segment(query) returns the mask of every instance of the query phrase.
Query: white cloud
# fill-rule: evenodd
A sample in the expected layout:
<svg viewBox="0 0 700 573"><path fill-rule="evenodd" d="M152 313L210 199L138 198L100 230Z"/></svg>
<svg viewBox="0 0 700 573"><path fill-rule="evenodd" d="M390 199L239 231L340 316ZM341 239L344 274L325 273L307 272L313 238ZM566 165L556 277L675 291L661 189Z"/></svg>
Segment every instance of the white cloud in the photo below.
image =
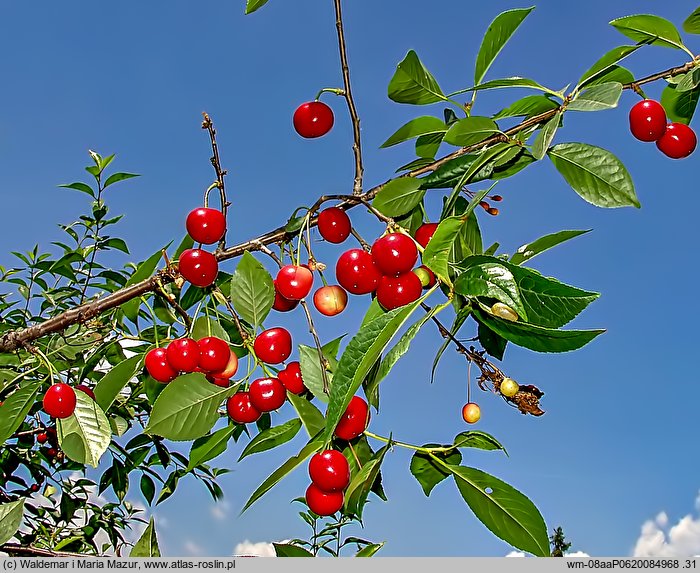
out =
<svg viewBox="0 0 700 573"><path fill-rule="evenodd" d="M184 551L185 549L186 554L191 555L202 555L202 548L192 540L187 540L183 545Z"/></svg>
<svg viewBox="0 0 700 573"><path fill-rule="evenodd" d="M226 519L229 515L231 507L229 503L225 501L221 501L213 505L210 510L211 515L216 519L222 521Z"/></svg>
<svg viewBox="0 0 700 573"><path fill-rule="evenodd" d="M669 519L666 513L662 511L652 520L648 520L641 526L641 533L635 544L632 555L636 557L688 557L700 554L700 515L694 516L689 514L683 517L674 525L669 528ZM695 510L700 514L700 492L695 501Z"/></svg>
<svg viewBox="0 0 700 573"><path fill-rule="evenodd" d="M264 542L258 542L254 543L246 539L246 540L236 545L233 552L234 556L246 556L269 557L275 557L276 555L273 544L272 543Z"/></svg>

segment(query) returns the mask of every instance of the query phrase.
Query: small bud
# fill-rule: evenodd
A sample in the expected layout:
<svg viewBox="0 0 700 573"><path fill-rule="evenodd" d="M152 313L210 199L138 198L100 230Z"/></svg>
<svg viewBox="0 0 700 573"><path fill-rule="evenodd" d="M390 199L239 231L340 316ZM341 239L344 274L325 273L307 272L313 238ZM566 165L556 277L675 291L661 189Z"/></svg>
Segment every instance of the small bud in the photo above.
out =
<svg viewBox="0 0 700 573"><path fill-rule="evenodd" d="M503 200L502 196L498 195L494 195L490 198L494 201L499 202Z"/></svg>
<svg viewBox="0 0 700 573"><path fill-rule="evenodd" d="M497 216L499 214L499 210L498 209L494 207L491 207L487 209L487 211L488 213L493 216Z"/></svg>
<svg viewBox="0 0 700 573"><path fill-rule="evenodd" d="M495 315L503 319L515 322L519 320L518 314L509 306L500 302L496 302L491 308L491 312Z"/></svg>
<svg viewBox="0 0 700 573"><path fill-rule="evenodd" d="M484 209L487 210L490 208L490 204L485 201L480 201L479 205Z"/></svg>

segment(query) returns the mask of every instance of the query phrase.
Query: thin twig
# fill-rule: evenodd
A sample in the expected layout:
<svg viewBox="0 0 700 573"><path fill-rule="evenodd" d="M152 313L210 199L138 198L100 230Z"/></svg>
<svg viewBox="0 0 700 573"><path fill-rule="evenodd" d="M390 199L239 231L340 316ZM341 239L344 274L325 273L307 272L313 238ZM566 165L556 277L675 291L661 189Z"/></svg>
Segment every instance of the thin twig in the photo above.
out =
<svg viewBox="0 0 700 573"><path fill-rule="evenodd" d="M323 353L322 346L316 330L314 324L312 316L308 308L306 301L302 299L300 303L305 313L310 332L313 336L316 348L318 353L323 383L323 387L324 393L329 394L330 391L328 378L326 368L326 359Z"/></svg>
<svg viewBox="0 0 700 573"><path fill-rule="evenodd" d="M209 115L204 111L203 116L202 128L207 130L210 138L212 152L212 156L210 160L215 171L217 180L217 186L220 193L221 211L226 221L227 211L231 203L227 201L224 178L228 171L221 168L221 164L216 137L216 131ZM224 250L226 242L226 231L218 244L217 251Z"/></svg>
<svg viewBox="0 0 700 573"><path fill-rule="evenodd" d="M188 313L182 307L177 301L175 296L167 293L161 284L160 287L155 290L155 294L163 300L167 304L171 306L182 319L188 331L191 329L192 324L192 320Z"/></svg>

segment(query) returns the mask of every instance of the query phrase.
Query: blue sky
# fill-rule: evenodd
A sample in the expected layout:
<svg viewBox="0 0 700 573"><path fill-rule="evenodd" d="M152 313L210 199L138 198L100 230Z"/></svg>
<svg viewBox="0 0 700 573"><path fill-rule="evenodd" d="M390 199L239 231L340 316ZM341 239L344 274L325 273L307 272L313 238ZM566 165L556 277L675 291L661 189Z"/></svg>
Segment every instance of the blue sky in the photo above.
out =
<svg viewBox="0 0 700 573"><path fill-rule="evenodd" d="M37 242L46 249L61 236L56 224L70 222L85 209L85 196L56 187L83 177L88 149L117 154L116 168L143 174L108 195L112 213L125 213L120 229L132 253L103 261L117 265L142 259L184 233L184 218L213 179L208 140L200 125L203 110L215 121L230 196L229 241L240 242L278 225L299 205L310 204L319 194L350 192L353 172L350 123L341 98L325 96L336 112L334 131L318 140L302 140L290 126L295 106L314 97L319 88L341 86L331 0L273 0L253 16L243 16L243 2L173 2L5 4L0 9L0 189L5 217L0 228L0 265L12 265L10 250L28 250ZM695 325L700 315L692 293L698 280L696 260L698 196L690 182L697 181L697 155L675 162L629 135L626 112L638 97L625 91L616 110L592 114L569 114L554 142L583 141L612 150L630 169L643 208L602 210L580 200L546 160L499 184L501 215L480 218L485 245L500 241L504 253L547 233L565 229L594 229L590 233L533 260L532 266L544 274L602 294L571 326L608 330L581 351L551 356L509 346L502 367L511 377L544 390L544 417L522 416L491 394L477 394L483 413L477 428L491 433L507 447L510 455L471 451L465 461L499 477L528 495L540 509L550 529L560 524L576 549L599 556L654 552L700 553L700 508L695 506L700 484L696 436L698 412ZM345 6L346 30L355 97L362 121L366 185L378 184L413 157L411 143L379 150L381 143L407 120L424 114L442 115L440 106L416 107L394 104L385 91L397 63L413 48L447 92L470 86L475 58L485 28L500 11L531 4L497 1L476 3L354 0ZM240 508L259 482L302 445L302 435L282 449L236 463L241 443L216 461L235 470L221 479L227 502L214 506L203 485L184 479L177 494L156 509L164 555L230 555L241 541L264 542L308 535L290 500L302 494L309 480L302 467L240 517ZM554 0L541 0L500 56L486 78L524 75L557 89L573 82L604 52L627 41L606 22L631 13L657 13L679 25L696 6L692 1L589 2L574 13ZM384 463L384 483L389 502L373 501L366 511L365 530L352 533L385 543L384 556L502 556L512 550L475 519L451 482L439 486L428 500L408 470L409 452L395 450ZM383 385L383 409L373 417L372 431L412 443L448 441L465 428L459 412L465 400L466 365L457 354L446 352L433 385L429 381L431 359L441 342L436 332L426 327ZM628 65L638 77L687 61L684 53L663 48L647 48L629 58ZM368 300L353 297L344 315L318 323L324 341L357 328ZM476 114L489 115L525 93L504 90L478 96ZM350 216L366 238L378 237L382 227L355 209ZM295 341L310 344L301 312L276 321L295 328ZM317 257L332 266L342 247L320 244ZM656 83L646 93L659 98L663 85ZM437 217L438 197L429 202L430 215ZM688 36L687 43L697 54L700 40ZM275 419L280 423L291 414L283 409Z"/></svg>

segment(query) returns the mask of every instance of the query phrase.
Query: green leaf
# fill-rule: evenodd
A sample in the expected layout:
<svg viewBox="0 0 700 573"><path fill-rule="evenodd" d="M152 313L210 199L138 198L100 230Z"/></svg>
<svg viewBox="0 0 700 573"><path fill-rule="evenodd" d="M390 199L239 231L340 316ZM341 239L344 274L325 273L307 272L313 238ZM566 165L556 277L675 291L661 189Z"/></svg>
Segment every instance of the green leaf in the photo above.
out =
<svg viewBox="0 0 700 573"><path fill-rule="evenodd" d="M532 269L516 265L495 257L479 256L472 256L459 263L460 268L466 269L457 281L456 290L461 294L475 296L491 296L510 306L519 314L520 318L534 325L552 328L558 328L573 320L582 310L599 297L598 293L586 291L564 284L553 278L544 276ZM499 298L497 290L492 294L484 294L478 291L478 283L473 292L468 292L468 288L471 284L471 276L475 271L479 277L487 268L490 275L507 278L508 274L512 279L519 297L518 302L523 306L517 306ZM512 288L511 282L501 288ZM513 294L511 289L506 294Z"/></svg>
<svg viewBox="0 0 700 573"><path fill-rule="evenodd" d="M598 111L616 108L623 89L622 83L616 82L607 82L592 86L580 92L575 99L568 104L567 109L577 111Z"/></svg>
<svg viewBox="0 0 700 573"><path fill-rule="evenodd" d="M592 83L600 79L601 76L609 72L616 67L615 64L632 54L644 44L639 44L632 46L621 46L614 48L601 57L591 68L582 75L578 83L579 87Z"/></svg>
<svg viewBox="0 0 700 573"><path fill-rule="evenodd" d="M536 556L544 557L550 555L549 540L547 527L538 509L526 496L508 484L495 477L475 468L463 466L446 465L445 468L451 471L460 494L479 520L494 534L513 546Z"/></svg>
<svg viewBox="0 0 700 573"><path fill-rule="evenodd" d="M0 546L6 543L13 538L15 534L18 530L21 524L23 516L25 498L9 503L0 504Z"/></svg>
<svg viewBox="0 0 700 573"><path fill-rule="evenodd" d="M76 190L85 193L94 198L96 197L95 191L88 185L84 183L80 182L74 182L69 184L59 184L58 187L62 188L66 188Z"/></svg>
<svg viewBox="0 0 700 573"><path fill-rule="evenodd" d="M243 319L255 327L261 325L271 309L274 302L274 288L272 276L256 258L247 251L243 255L231 279L231 298L235 309Z"/></svg>
<svg viewBox="0 0 700 573"><path fill-rule="evenodd" d="M382 543L370 544L366 545L355 554L355 557L372 557L384 546L384 542L380 542Z"/></svg>
<svg viewBox="0 0 700 573"><path fill-rule="evenodd" d="M558 108L559 104L548 97L544 95L530 95L519 99L509 106L503 109L493 116L495 120L504 118L515 117L530 117L544 113Z"/></svg>
<svg viewBox="0 0 700 573"><path fill-rule="evenodd" d="M139 483L141 491L148 505L152 504L155 494L155 484L153 480L149 475L144 473L141 477Z"/></svg>
<svg viewBox="0 0 700 573"><path fill-rule="evenodd" d="M479 84L482 80L490 66L513 34L525 18L534 8L534 6L529 8L508 10L501 13L493 20L484 36L476 59L474 80L475 84Z"/></svg>
<svg viewBox="0 0 700 573"><path fill-rule="evenodd" d="M371 301L369 305L361 323L360 328L364 327L375 319L386 314L386 312L381 306L378 302L375 297Z"/></svg>
<svg viewBox="0 0 700 573"><path fill-rule="evenodd" d="M582 347L606 330L601 329L595 330L558 330L505 320L492 315L478 308L474 308L473 312L477 320L482 323L502 337L517 345L538 352L549 353L568 352Z"/></svg>
<svg viewBox="0 0 700 573"><path fill-rule="evenodd" d="M238 459L239 463L245 457L252 454L269 450L288 442L294 438L303 424L299 418L293 418L278 426L272 427L262 431L253 438L244 449Z"/></svg>
<svg viewBox="0 0 700 573"><path fill-rule="evenodd" d="M76 408L73 414L67 418L57 420L57 428L59 441L61 448L68 458L79 463L97 467L102 456L107 450L111 441L111 426L104 412L94 400L83 392L77 391L76 396Z"/></svg>
<svg viewBox="0 0 700 573"><path fill-rule="evenodd" d="M297 545L292 544L288 543L277 543L273 542L273 546L275 551L276 557L314 557L314 555L306 549Z"/></svg>
<svg viewBox="0 0 700 573"><path fill-rule="evenodd" d="M246 7L245 14L250 14L254 12L266 4L269 0L246 0Z"/></svg>
<svg viewBox="0 0 700 573"><path fill-rule="evenodd" d="M106 250L109 249L115 249L123 252L129 254L128 246L124 240L119 238L111 238L106 241L102 247Z"/></svg>
<svg viewBox="0 0 700 573"><path fill-rule="evenodd" d="M546 154L560 125L562 117L562 112L558 111L555 115L542 126L532 146L532 154L535 159L541 160Z"/></svg>
<svg viewBox="0 0 700 573"><path fill-rule="evenodd" d="M380 212L389 217L396 217L408 213L422 201L425 191L420 189L422 182L418 179L410 177L400 177L387 183L381 190L374 199L372 205Z"/></svg>
<svg viewBox="0 0 700 573"><path fill-rule="evenodd" d="M484 261L479 264L470 264L458 277L455 283L455 291L460 294L469 297L481 296L495 299L509 306L517 313L521 320L527 321L527 311L521 299L520 292L514 275L510 268L505 266L500 259L482 256L475 256L466 258L465 263L475 260Z"/></svg>
<svg viewBox="0 0 700 573"><path fill-rule="evenodd" d="M385 455L390 445L387 445L382 448L368 461L363 464L361 469L355 475L345 491L345 500L344 504L345 512L358 517L358 519L362 519L363 509L368 496L373 486L379 475L382 463Z"/></svg>
<svg viewBox="0 0 700 573"><path fill-rule="evenodd" d="M517 76L515 77L511 77L489 81L467 89L466 91L479 91L504 88L529 88L538 90L555 96L560 97L559 93L546 87L531 79Z"/></svg>
<svg viewBox="0 0 700 573"><path fill-rule="evenodd" d="M134 273L125 284L125 288L148 278L153 274L159 263L162 258L162 251L167 250L171 243L169 243L162 249L160 249L139 265ZM138 297L121 304L121 308L124 314L131 322L136 323L139 308L141 301Z"/></svg>
<svg viewBox="0 0 700 573"><path fill-rule="evenodd" d="M418 105L429 104L447 100L435 79L421 62L415 51L410 50L402 62L398 64L397 69L388 86L388 97L394 102Z"/></svg>
<svg viewBox="0 0 700 573"><path fill-rule="evenodd" d="M500 131L496 123L491 119L487 117L477 116L473 116L459 120L454 123L449 129L444 137L444 141L450 144L458 146L468 146L482 141Z"/></svg>
<svg viewBox="0 0 700 573"><path fill-rule="evenodd" d="M327 403L329 398L327 394L324 392L322 368L319 355L317 348L299 344L299 360L304 384L312 393L317 398L322 402ZM330 376L327 372L328 379L330 380Z"/></svg>
<svg viewBox="0 0 700 573"><path fill-rule="evenodd" d="M106 188L115 183L121 181L140 176L137 174L128 173L122 172L118 172L120 173L115 173L109 176L105 182L103 187Z"/></svg>
<svg viewBox="0 0 700 573"><path fill-rule="evenodd" d="M421 116L410 121L401 127L380 146L380 148L386 148L422 135L438 133L443 133L448 130L445 122L438 118L431 116Z"/></svg>
<svg viewBox="0 0 700 573"><path fill-rule="evenodd" d="M454 337L471 314L471 306L463 308L456 314L450 332ZM441 357L451 343L450 339L446 337L435 356L432 367L431 374L431 385L434 381L435 373Z"/></svg>
<svg viewBox="0 0 700 573"><path fill-rule="evenodd" d="M477 336L479 343L488 354L499 360L503 360L508 341L494 332L482 323L478 322Z"/></svg>
<svg viewBox="0 0 700 573"><path fill-rule="evenodd" d="M159 549L155 526L153 517L151 515L148 525L139 539L134 545L129 555L130 558L141 557L162 557Z"/></svg>
<svg viewBox="0 0 700 573"><path fill-rule="evenodd" d="M700 7L698 7L687 17L683 24L683 28L685 32L693 34L700 34Z"/></svg>
<svg viewBox="0 0 700 573"><path fill-rule="evenodd" d="M212 336L217 337L227 342L230 342L230 338L228 333L219 322L207 316L201 316L193 323L191 337L195 340L199 340L202 338Z"/></svg>
<svg viewBox="0 0 700 573"><path fill-rule="evenodd" d="M109 410L114 401L121 391L134 376L138 368L143 357L142 355L135 355L123 361L116 365L100 379L94 388L95 399L97 403L105 412Z"/></svg>
<svg viewBox="0 0 700 573"><path fill-rule="evenodd" d="M700 86L688 91L679 91L676 86L669 84L663 89L660 101L666 112L669 121L683 123L687 125L689 124L695 112L700 95Z"/></svg>
<svg viewBox="0 0 700 573"><path fill-rule="evenodd" d="M22 424L32 407L37 402L37 394L40 387L39 383L35 383L24 385L19 389L8 396L0 407L0 444L4 444Z"/></svg>
<svg viewBox="0 0 700 573"><path fill-rule="evenodd" d="M642 42L648 42L652 44L678 49L682 49L683 44L679 32L670 21L655 15L641 14L618 18L613 20L609 23L623 34L635 41Z"/></svg>
<svg viewBox="0 0 700 573"><path fill-rule="evenodd" d="M583 143L563 143L554 146L548 151L548 155L555 167L571 186L583 199L592 204L600 207L611 208L630 206L641 207L639 203L630 174L620 160L610 152L602 148Z"/></svg>
<svg viewBox="0 0 700 573"><path fill-rule="evenodd" d="M292 393L288 392L287 397L289 401L293 406L310 438L319 433L325 426L325 419L322 412L312 403L305 398Z"/></svg>
<svg viewBox="0 0 700 573"><path fill-rule="evenodd" d="M690 91L697 87L700 83L700 68L695 68L695 69L685 74L675 87L678 92Z"/></svg>
<svg viewBox="0 0 700 573"><path fill-rule="evenodd" d="M444 464L457 465L461 463L462 459L462 455L459 450L448 445L443 445L432 443L426 444L422 448L451 448L440 452L436 452L429 454L422 452L417 452L411 457L410 468L411 474L415 477L423 490L424 494L428 497L436 485L448 478L452 473L444 468ZM440 461L435 461L436 457Z"/></svg>
<svg viewBox="0 0 700 573"><path fill-rule="evenodd" d="M510 262L514 264L519 265L529 260L539 254L551 248L567 241L571 239L587 233L592 229L587 230L565 230L543 236L530 243L525 244L518 248L514 254L510 258Z"/></svg>
<svg viewBox="0 0 700 573"><path fill-rule="evenodd" d="M334 430L346 408L367 374L388 345L396 333L408 319L413 312L432 291L428 291L421 299L388 312L363 326L349 343L342 355L333 379L326 416L325 440L330 440Z"/></svg>
<svg viewBox="0 0 700 573"><path fill-rule="evenodd" d="M449 254L452 247L463 227L467 221L467 217L461 216L452 216L444 219L440 222L434 234L423 253L422 258L423 264L434 272L439 279L451 285L449 275Z"/></svg>
<svg viewBox="0 0 700 573"><path fill-rule="evenodd" d="M221 388L207 381L204 375L200 373L181 375L173 381L167 384L154 403L147 426L144 431L151 435L156 435L175 441L193 440L202 436L209 432L219 418L218 409L224 400L236 392L238 386L233 386L229 388Z"/></svg>
<svg viewBox="0 0 700 573"><path fill-rule="evenodd" d="M187 472L191 471L197 466L213 459L226 451L228 443L231 437L236 429L236 425L231 424L222 428L211 434L203 436L195 440L192 445L189 454L189 462L187 466Z"/></svg>
<svg viewBox="0 0 700 573"><path fill-rule="evenodd" d="M267 477L262 483L254 492L245 504L241 512L245 512L253 503L259 499L287 475L313 454L321 450L324 444L323 439L316 438L310 440L300 451L297 455L293 456L287 460Z"/></svg>
<svg viewBox="0 0 700 573"><path fill-rule="evenodd" d="M444 132L440 133L427 134L419 136L416 140L415 145L416 155L420 158L427 158L434 159L438 152L443 140Z"/></svg>
<svg viewBox="0 0 700 573"><path fill-rule="evenodd" d="M468 431L462 432L455 437L454 442L454 446L457 448L461 448L466 447L480 449L489 451L500 450L507 454L506 450L501 443L488 433L476 430L472 430Z"/></svg>

